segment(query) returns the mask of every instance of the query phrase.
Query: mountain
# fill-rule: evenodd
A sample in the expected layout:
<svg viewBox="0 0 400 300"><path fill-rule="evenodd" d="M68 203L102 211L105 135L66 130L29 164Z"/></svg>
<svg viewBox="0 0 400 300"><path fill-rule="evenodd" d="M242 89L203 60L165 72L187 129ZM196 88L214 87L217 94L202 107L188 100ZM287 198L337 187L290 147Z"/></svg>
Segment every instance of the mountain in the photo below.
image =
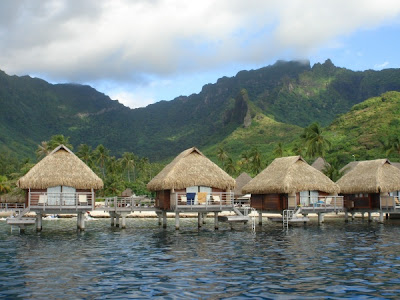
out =
<svg viewBox="0 0 400 300"><path fill-rule="evenodd" d="M95 146L101 143L112 151L113 155L120 155L127 150L154 160L162 160L174 156L184 149L193 146L212 150L216 144L224 145L237 156L251 145L257 145L265 151L270 151L276 142L289 142L297 138L301 128L315 121L328 126L338 115L348 112L352 106L370 97L377 96L386 91L400 91L400 69L357 72L335 66L329 59L322 64L316 64L311 67L309 62L279 61L273 65L256 70L240 71L236 76L220 78L216 83L205 85L200 93L178 97L170 101L161 101L143 108L130 109L88 86L69 84L60 84L52 85L38 78L10 76L0 71L0 151L12 151L21 156L31 156L39 143L55 134L63 134L70 137L71 143L76 146L83 143Z"/></svg>
<svg viewBox="0 0 400 300"><path fill-rule="evenodd" d="M332 143L332 148L327 156L329 161L330 158L337 157L340 163L345 164L354 159L359 160L382 158L388 156L383 146L393 138L399 137L400 127L400 92L393 92L387 92L377 97L373 97L353 106L349 112L337 118L330 126L326 128L326 136ZM400 157L398 151L393 151L388 158L394 161L399 161Z"/></svg>

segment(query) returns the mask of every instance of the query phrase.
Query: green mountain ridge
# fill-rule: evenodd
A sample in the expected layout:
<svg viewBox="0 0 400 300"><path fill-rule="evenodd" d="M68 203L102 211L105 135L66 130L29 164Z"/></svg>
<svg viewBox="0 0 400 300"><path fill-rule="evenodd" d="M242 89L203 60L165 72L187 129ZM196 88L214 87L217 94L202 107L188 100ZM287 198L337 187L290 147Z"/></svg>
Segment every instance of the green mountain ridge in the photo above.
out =
<svg viewBox="0 0 400 300"><path fill-rule="evenodd" d="M370 97L374 97L391 90L400 91L400 69L357 72L334 66L329 59L325 63L312 66L307 62L289 62L279 61L273 65L256 70L240 71L236 76L220 78L216 83L205 85L200 93L178 97L170 101L161 101L143 108L131 109L88 86L65 84L52 85L38 78L10 76L0 71L0 151L11 151L21 157L32 156L37 144L56 134L62 134L70 137L70 142L75 146L84 143L94 146L102 144L112 151L112 155L119 155L127 151L159 161L173 157L182 150L195 145L211 154L219 144L226 148L237 158L243 149L255 146L266 152L270 152L276 142L287 143L295 141L304 126L316 121L325 126L331 123L338 115L346 113L355 105Z"/></svg>

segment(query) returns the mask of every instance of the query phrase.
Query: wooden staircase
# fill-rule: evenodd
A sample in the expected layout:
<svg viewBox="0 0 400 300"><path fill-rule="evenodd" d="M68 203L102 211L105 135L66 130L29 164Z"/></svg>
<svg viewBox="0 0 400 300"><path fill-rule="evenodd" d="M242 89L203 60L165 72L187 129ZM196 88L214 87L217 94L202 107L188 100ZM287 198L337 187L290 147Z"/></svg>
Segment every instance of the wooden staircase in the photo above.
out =
<svg viewBox="0 0 400 300"><path fill-rule="evenodd" d="M14 217L10 217L6 220L9 225L18 227L20 231L25 229L25 226L32 225L34 225L37 219L29 217L24 217L24 215L30 211L30 208L28 207L21 211L20 211L18 215Z"/></svg>

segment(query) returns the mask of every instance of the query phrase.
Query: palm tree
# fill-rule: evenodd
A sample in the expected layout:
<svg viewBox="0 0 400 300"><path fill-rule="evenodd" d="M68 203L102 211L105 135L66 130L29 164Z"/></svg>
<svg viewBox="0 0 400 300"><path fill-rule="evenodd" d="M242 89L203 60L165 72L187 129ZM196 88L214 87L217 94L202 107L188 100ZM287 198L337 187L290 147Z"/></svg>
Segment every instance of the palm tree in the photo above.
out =
<svg viewBox="0 0 400 300"><path fill-rule="evenodd" d="M95 155L96 161L100 164L101 172L102 170L103 179L105 179L105 167L104 169L107 159L108 161L109 155L109 150L105 148L101 143L100 145L98 145L94 152L94 157Z"/></svg>
<svg viewBox="0 0 400 300"><path fill-rule="evenodd" d="M315 122L309 126L305 128L303 134L300 136L304 139L307 148L306 155L310 157L314 157L319 156L324 157L326 150L330 148L331 144L329 140L327 140L323 134L323 131L319 123Z"/></svg>
<svg viewBox="0 0 400 300"><path fill-rule="evenodd" d="M224 167L226 159L228 158L228 154L227 153L223 148L224 147L219 146L217 149L217 157L220 162L221 162L223 167Z"/></svg>
<svg viewBox="0 0 400 300"><path fill-rule="evenodd" d="M262 169L261 162L261 154L258 149L257 147L253 147L251 151L251 168L254 174L258 174Z"/></svg>
<svg viewBox="0 0 400 300"><path fill-rule="evenodd" d="M393 135L389 136L386 143L384 143L385 150L387 150L386 155L388 156L393 153L400 155L400 139L398 135Z"/></svg>
<svg viewBox="0 0 400 300"><path fill-rule="evenodd" d="M284 151L283 146L281 142L279 142L274 150L274 153L275 157L283 157L284 155Z"/></svg>
<svg viewBox="0 0 400 300"><path fill-rule="evenodd" d="M234 175L236 172L236 168L234 163L232 159L233 158L228 157L226 160L227 162L225 168L226 172L230 174L230 175Z"/></svg>
<svg viewBox="0 0 400 300"><path fill-rule="evenodd" d="M343 173L344 172L340 172L340 167L337 159L335 159L330 162L332 163L326 163L322 171L323 173L333 181L335 182L342 177Z"/></svg>
<svg viewBox="0 0 400 300"><path fill-rule="evenodd" d="M292 148L291 151L293 154L303 156L305 148L304 150L304 144L300 142L297 143L295 143Z"/></svg>
<svg viewBox="0 0 400 300"><path fill-rule="evenodd" d="M122 157L122 164L124 167L128 174L128 181L131 182L130 177L130 170L132 170L134 175L135 161L135 157L133 153L129 152L125 152Z"/></svg>
<svg viewBox="0 0 400 300"><path fill-rule="evenodd" d="M78 146L77 156L84 162L88 165L92 164L91 163L92 157L92 150L90 146L86 144L82 144Z"/></svg>
<svg viewBox="0 0 400 300"><path fill-rule="evenodd" d="M7 181L8 181L7 177L5 176L0 175L0 194L10 192L11 190L11 189Z"/></svg>
<svg viewBox="0 0 400 300"><path fill-rule="evenodd" d="M42 141L40 145L38 145L38 147L36 151L36 155L38 160L39 160L48 155L51 151L51 150L47 141Z"/></svg>
<svg viewBox="0 0 400 300"><path fill-rule="evenodd" d="M51 137L49 142L48 143L50 149L52 150L59 146L59 145L63 145L70 149L71 150L73 150L73 148L72 144L69 143L69 137L64 137L64 135L60 135L55 135Z"/></svg>

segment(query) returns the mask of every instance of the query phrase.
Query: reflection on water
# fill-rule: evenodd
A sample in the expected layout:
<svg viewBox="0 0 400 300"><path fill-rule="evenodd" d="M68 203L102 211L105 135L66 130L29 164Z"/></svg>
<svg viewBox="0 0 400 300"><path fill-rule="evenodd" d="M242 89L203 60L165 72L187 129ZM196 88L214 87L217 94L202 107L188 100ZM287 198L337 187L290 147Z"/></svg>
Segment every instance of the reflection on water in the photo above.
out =
<svg viewBox="0 0 400 300"><path fill-rule="evenodd" d="M249 226L236 225L232 232L227 224L220 224L220 231L214 231L211 219L202 229L197 229L197 219L181 219L181 231L175 232L173 219L169 220L168 230L158 227L156 219L127 219L127 230L111 228L108 219L89 221L85 233L76 232L76 219L43 220L43 232L37 233L30 227L23 236L13 232L4 221L0 222L0 297L45 298L180 298L281 298L285 299L302 298L340 298L347 297L370 298L397 298L400 292L400 222L387 223L383 225L359 221L347 224L341 219L330 219L322 226L312 223L304 227L295 227L284 232L280 226L266 221L253 235Z"/></svg>

